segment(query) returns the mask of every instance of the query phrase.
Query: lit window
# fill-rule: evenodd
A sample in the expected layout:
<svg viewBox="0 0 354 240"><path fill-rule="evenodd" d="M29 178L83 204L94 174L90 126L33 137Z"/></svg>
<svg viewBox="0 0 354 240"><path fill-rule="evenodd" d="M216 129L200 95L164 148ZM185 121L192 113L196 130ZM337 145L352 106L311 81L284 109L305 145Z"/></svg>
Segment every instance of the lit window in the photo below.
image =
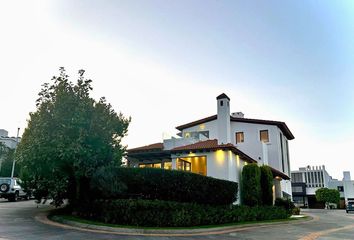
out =
<svg viewBox="0 0 354 240"><path fill-rule="evenodd" d="M172 162L164 162L164 169L169 170L173 169L172 168Z"/></svg>
<svg viewBox="0 0 354 240"><path fill-rule="evenodd" d="M184 136L186 138L190 138L190 133L188 132L186 132Z"/></svg>
<svg viewBox="0 0 354 240"><path fill-rule="evenodd" d="M260 133L260 141L264 142L265 143L269 142L269 137L268 130L261 130Z"/></svg>
<svg viewBox="0 0 354 240"><path fill-rule="evenodd" d="M161 165L163 164L159 163L153 163L151 164L139 164L139 168L161 168Z"/></svg>
<svg viewBox="0 0 354 240"><path fill-rule="evenodd" d="M177 165L177 169L180 170L187 171L191 171L191 163L183 160L178 160Z"/></svg>
<svg viewBox="0 0 354 240"><path fill-rule="evenodd" d="M242 132L236 132L236 144L241 143L245 142L244 141L244 133Z"/></svg>

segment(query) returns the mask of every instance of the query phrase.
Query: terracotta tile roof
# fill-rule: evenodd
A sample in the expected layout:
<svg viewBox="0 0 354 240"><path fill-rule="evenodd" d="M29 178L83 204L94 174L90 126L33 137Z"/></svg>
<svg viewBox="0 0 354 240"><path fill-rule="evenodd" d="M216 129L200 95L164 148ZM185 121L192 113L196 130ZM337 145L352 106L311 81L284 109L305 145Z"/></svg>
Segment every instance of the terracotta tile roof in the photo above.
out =
<svg viewBox="0 0 354 240"><path fill-rule="evenodd" d="M247 155L240 150L236 148L237 147L230 143L226 144L218 144L217 139L212 139L214 140L208 140L199 142L192 144L187 145L178 147L171 149L171 152L173 152L193 151L200 150L198 151L209 150L230 150L241 157L244 160L250 163L256 163L257 161Z"/></svg>
<svg viewBox="0 0 354 240"><path fill-rule="evenodd" d="M224 147L234 147L234 145L230 144L224 144L220 145L218 144L216 139L212 139L214 140L210 140L202 141L192 144L181 146L171 149L171 151L190 150L195 150L208 149L208 150L212 149L216 149Z"/></svg>
<svg viewBox="0 0 354 240"><path fill-rule="evenodd" d="M152 144L140 147L130 149L126 150L129 152L127 153L137 152L152 151L156 150L161 151L163 150L163 143L155 143L153 144Z"/></svg>
<svg viewBox="0 0 354 240"><path fill-rule="evenodd" d="M176 129L182 131L183 129L198 125L204 123L212 121L217 119L217 115L214 115L201 119L185 124L181 125L176 127Z"/></svg>
<svg viewBox="0 0 354 240"><path fill-rule="evenodd" d="M230 121L237 122L241 122L258 124L273 125L278 126L280 130L281 129L283 133L287 138L287 139L291 140L295 138L285 123L285 122L276 121L268 120L256 119L242 118L238 118L230 116ZM217 115L214 115L198 120L185 124L176 127L177 130L181 131L184 129L198 125L204 123L212 121L217 119Z"/></svg>
<svg viewBox="0 0 354 240"><path fill-rule="evenodd" d="M287 126L285 122L268 120L256 119L243 118L239 118L233 117L231 115L230 119L231 121L238 122L253 123L257 124L274 125L278 127L282 130L283 134L287 137L287 139L291 140L295 138L288 127Z"/></svg>

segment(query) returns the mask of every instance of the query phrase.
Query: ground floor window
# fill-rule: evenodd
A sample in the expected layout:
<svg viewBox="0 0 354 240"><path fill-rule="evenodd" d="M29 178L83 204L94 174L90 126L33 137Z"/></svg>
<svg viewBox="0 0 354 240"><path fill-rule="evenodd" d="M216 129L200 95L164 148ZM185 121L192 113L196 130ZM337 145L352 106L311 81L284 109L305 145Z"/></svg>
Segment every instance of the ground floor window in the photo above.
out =
<svg viewBox="0 0 354 240"><path fill-rule="evenodd" d="M164 162L164 169L168 170L172 170L172 162Z"/></svg>
<svg viewBox="0 0 354 240"><path fill-rule="evenodd" d="M139 164L139 168L162 168L168 170L172 170L172 162L170 161L166 162L162 162L148 163L141 163Z"/></svg>
<svg viewBox="0 0 354 240"><path fill-rule="evenodd" d="M161 168L161 163L150 163L148 164L139 164L139 168Z"/></svg>
<svg viewBox="0 0 354 240"><path fill-rule="evenodd" d="M178 171L179 170L188 171L206 176L207 174L207 165L206 156L197 156L193 157L187 157L177 158L176 164L178 165L176 167Z"/></svg>
<svg viewBox="0 0 354 240"><path fill-rule="evenodd" d="M187 171L191 171L191 163L187 161L180 159L177 162L177 169L180 170Z"/></svg>

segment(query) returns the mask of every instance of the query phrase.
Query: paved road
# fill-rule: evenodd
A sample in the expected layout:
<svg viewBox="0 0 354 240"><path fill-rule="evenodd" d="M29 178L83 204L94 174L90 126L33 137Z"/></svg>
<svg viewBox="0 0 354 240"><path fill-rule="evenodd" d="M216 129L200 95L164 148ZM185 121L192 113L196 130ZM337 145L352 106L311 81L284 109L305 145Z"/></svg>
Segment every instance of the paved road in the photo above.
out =
<svg viewBox="0 0 354 240"><path fill-rule="evenodd" d="M0 240L19 240L26 239L30 240L51 239L68 239L83 240L98 239L126 239L130 240L137 239L184 239L243 239L247 240L256 239L262 239L266 240L273 239L300 239L304 240L315 239L354 239L354 214L347 214L341 210L311 210L306 212L316 217L313 221L302 223L270 226L258 228L248 228L234 232L221 235L200 236L188 237L158 237L125 236L106 234L99 234L67 229L46 225L36 221L34 217L40 212L48 209L48 206L40 205L38 209L33 201L22 201L14 203L4 201L0 201Z"/></svg>

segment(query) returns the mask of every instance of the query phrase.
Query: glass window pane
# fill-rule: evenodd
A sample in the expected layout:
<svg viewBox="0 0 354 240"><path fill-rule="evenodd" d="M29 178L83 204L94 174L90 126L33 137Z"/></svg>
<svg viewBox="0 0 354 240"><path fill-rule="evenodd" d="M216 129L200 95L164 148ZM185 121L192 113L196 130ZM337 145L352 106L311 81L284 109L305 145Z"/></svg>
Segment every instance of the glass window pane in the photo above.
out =
<svg viewBox="0 0 354 240"><path fill-rule="evenodd" d="M261 130L260 133L260 139L261 141L267 143L265 142L269 142L269 139L268 130Z"/></svg>
<svg viewBox="0 0 354 240"><path fill-rule="evenodd" d="M173 169L172 168L172 162L164 162L164 169L169 170Z"/></svg>
<svg viewBox="0 0 354 240"><path fill-rule="evenodd" d="M245 142L244 141L244 133L242 132L236 132L236 144L241 143Z"/></svg>

